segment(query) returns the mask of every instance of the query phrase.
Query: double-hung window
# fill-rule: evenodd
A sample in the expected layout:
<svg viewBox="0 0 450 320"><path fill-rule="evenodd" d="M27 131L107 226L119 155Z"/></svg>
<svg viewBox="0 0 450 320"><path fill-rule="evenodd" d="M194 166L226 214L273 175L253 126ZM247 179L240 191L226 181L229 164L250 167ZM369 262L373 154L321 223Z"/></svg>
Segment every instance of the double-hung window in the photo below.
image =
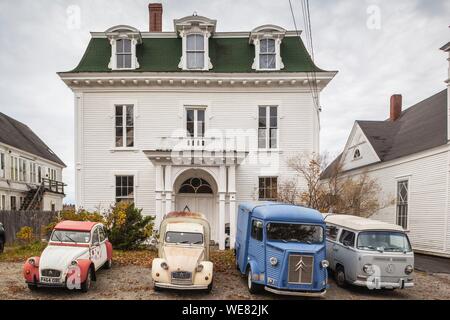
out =
<svg viewBox="0 0 450 320"><path fill-rule="evenodd" d="M186 37L186 49L187 69L194 69L200 70L204 69L205 59L205 39L204 35L198 34L191 34Z"/></svg>
<svg viewBox="0 0 450 320"><path fill-rule="evenodd" d="M260 68L258 68L262 70L269 69L275 69L276 67L276 53L275 40L273 39L261 39L260 42L260 51L259 56Z"/></svg>
<svg viewBox="0 0 450 320"><path fill-rule="evenodd" d="M409 180L403 180L397 182L396 216L397 224L401 226L406 230L408 227L408 216L409 186Z"/></svg>
<svg viewBox="0 0 450 320"><path fill-rule="evenodd" d="M6 178L6 170L5 155L4 153L0 153L0 178Z"/></svg>
<svg viewBox="0 0 450 320"><path fill-rule="evenodd" d="M277 181L278 181L277 177L260 177L259 180L259 200L262 201L276 201L278 197L278 186Z"/></svg>
<svg viewBox="0 0 450 320"><path fill-rule="evenodd" d="M36 163L31 163L30 161L30 182L32 183L36 183Z"/></svg>
<svg viewBox="0 0 450 320"><path fill-rule="evenodd" d="M134 147L134 109L133 105L115 105L115 146L120 148L121 147Z"/></svg>
<svg viewBox="0 0 450 320"><path fill-rule="evenodd" d="M260 106L259 109L258 139L258 149L274 149L278 148L278 108L275 106Z"/></svg>
<svg viewBox="0 0 450 320"><path fill-rule="evenodd" d="M122 202L128 202L133 203L134 201L134 176L116 176L116 201L117 203Z"/></svg>
<svg viewBox="0 0 450 320"><path fill-rule="evenodd" d="M10 179L14 181L18 181L19 179L19 166L18 159L17 157L11 156L10 159Z"/></svg>
<svg viewBox="0 0 450 320"><path fill-rule="evenodd" d="M116 41L116 48L117 68L120 69L128 69L132 68L132 48L131 40L129 39L120 39Z"/></svg>
<svg viewBox="0 0 450 320"><path fill-rule="evenodd" d="M24 182L26 181L27 175L27 164L26 160L22 159L19 159L19 181Z"/></svg>
<svg viewBox="0 0 450 320"><path fill-rule="evenodd" d="M186 108L186 128L188 136L188 137L195 138L200 138L204 137L205 131L205 109L192 108L188 108L187 110Z"/></svg>

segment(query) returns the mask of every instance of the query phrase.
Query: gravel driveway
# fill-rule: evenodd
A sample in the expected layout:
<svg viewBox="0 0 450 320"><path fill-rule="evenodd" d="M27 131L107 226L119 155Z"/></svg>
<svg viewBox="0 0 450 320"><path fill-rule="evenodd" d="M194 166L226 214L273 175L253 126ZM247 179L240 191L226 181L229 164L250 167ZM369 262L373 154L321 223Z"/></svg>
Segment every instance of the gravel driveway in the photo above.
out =
<svg viewBox="0 0 450 320"><path fill-rule="evenodd" d="M222 300L271 299L296 299L291 297L284 297L266 293L252 296L248 293L245 280L234 269L215 274L214 287L210 294L198 292L187 292L179 293L171 291L155 292L152 285L150 269L138 266L114 266L109 270L99 270L98 275L98 281L94 282L90 291L85 294L79 292L62 289L41 289L36 292L29 291L22 278L22 263L14 263L0 262L0 299L41 299L45 300L60 299L129 299L133 300L146 299L215 299ZM450 275L438 274L429 275L418 271L415 275L416 286L410 289L391 291L370 291L364 288L358 288L352 287L344 289L337 287L332 279L330 279L330 288L324 299L414 299L439 299L450 300Z"/></svg>

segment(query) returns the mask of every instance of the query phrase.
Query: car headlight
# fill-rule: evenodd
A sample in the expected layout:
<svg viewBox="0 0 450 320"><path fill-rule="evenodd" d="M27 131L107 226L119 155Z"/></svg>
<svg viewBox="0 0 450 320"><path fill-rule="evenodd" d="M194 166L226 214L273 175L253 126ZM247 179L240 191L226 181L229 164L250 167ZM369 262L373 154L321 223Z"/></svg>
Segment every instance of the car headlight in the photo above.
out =
<svg viewBox="0 0 450 320"><path fill-rule="evenodd" d="M36 265L35 259L31 258L28 260L28 263L34 266Z"/></svg>
<svg viewBox="0 0 450 320"><path fill-rule="evenodd" d="M196 272L202 272L202 271L204 268L205 267L201 264L199 264L196 268Z"/></svg>
<svg viewBox="0 0 450 320"><path fill-rule="evenodd" d="M72 261L71 264L73 266L75 266L79 263L76 261Z"/></svg>
<svg viewBox="0 0 450 320"><path fill-rule="evenodd" d="M273 257L272 256L269 260L271 265L274 266L275 266L279 263L278 262L277 258Z"/></svg>
<svg viewBox="0 0 450 320"><path fill-rule="evenodd" d="M410 265L408 265L405 269L405 274L409 275L409 274L413 273L414 269L414 267Z"/></svg>
<svg viewBox="0 0 450 320"><path fill-rule="evenodd" d="M371 264L367 264L363 266L363 271L367 274L372 275L374 272L373 266Z"/></svg>
<svg viewBox="0 0 450 320"><path fill-rule="evenodd" d="M169 267L167 263L166 262L162 262L161 265L160 265L162 269L167 270L168 270Z"/></svg>
<svg viewBox="0 0 450 320"><path fill-rule="evenodd" d="M322 268L324 268L324 269L329 267L329 261L325 260L322 260L321 263Z"/></svg>

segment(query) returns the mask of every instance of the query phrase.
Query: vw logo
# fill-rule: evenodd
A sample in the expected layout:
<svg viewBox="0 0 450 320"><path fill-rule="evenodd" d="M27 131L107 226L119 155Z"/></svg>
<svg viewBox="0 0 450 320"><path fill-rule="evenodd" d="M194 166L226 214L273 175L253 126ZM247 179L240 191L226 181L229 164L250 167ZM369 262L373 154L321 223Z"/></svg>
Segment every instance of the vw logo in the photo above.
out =
<svg viewBox="0 0 450 320"><path fill-rule="evenodd" d="M305 263L304 263L302 258L301 257L298 263L297 263L295 267L295 271L297 271L304 270L306 266Z"/></svg>
<svg viewBox="0 0 450 320"><path fill-rule="evenodd" d="M395 271L395 267L394 264L388 264L386 268L386 272L391 274Z"/></svg>

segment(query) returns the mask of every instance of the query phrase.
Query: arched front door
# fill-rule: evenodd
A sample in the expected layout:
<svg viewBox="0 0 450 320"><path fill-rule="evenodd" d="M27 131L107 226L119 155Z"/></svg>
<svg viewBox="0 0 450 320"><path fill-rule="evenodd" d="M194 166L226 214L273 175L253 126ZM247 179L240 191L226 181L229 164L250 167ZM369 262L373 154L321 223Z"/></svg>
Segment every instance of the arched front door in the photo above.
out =
<svg viewBox="0 0 450 320"><path fill-rule="evenodd" d="M194 177L186 180L180 186L175 199L176 207L176 211L185 211L196 212L204 214L211 226L211 239L217 242L218 241L217 228L218 218L215 209L215 198L212 187L209 182L201 178Z"/></svg>

